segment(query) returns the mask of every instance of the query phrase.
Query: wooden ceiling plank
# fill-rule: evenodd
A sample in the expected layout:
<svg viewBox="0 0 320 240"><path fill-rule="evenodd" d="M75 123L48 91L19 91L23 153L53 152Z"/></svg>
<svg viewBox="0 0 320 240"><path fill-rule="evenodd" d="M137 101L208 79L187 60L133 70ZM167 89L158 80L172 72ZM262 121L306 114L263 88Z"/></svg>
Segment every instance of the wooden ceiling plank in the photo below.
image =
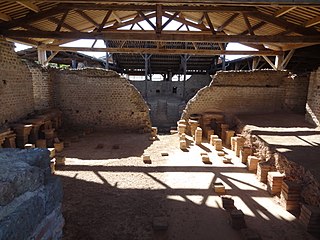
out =
<svg viewBox="0 0 320 240"><path fill-rule="evenodd" d="M268 23L265 22L263 21L261 22L260 22L255 25L251 27L252 31L258 30L259 29ZM249 32L249 30L247 30L241 33L239 34L242 35L247 35Z"/></svg>
<svg viewBox="0 0 320 240"><path fill-rule="evenodd" d="M118 15L113 11L112 14L118 23L122 23L122 21Z"/></svg>
<svg viewBox="0 0 320 240"><path fill-rule="evenodd" d="M234 13L231 17L226 20L217 30L217 32L220 32L224 30L229 24L233 22L236 17L238 17L239 13Z"/></svg>
<svg viewBox="0 0 320 240"><path fill-rule="evenodd" d="M275 12L273 15L276 17L280 17L293 10L298 6L291 6L289 7L283 7Z"/></svg>
<svg viewBox="0 0 320 240"><path fill-rule="evenodd" d="M99 24L95 21L89 16L84 12L80 10L75 10L80 16L91 23L97 28L99 27Z"/></svg>
<svg viewBox="0 0 320 240"><path fill-rule="evenodd" d="M308 28L318 24L320 23L320 16L316 16L318 17L315 17L311 19L306 22L305 22L304 26Z"/></svg>
<svg viewBox="0 0 320 240"><path fill-rule="evenodd" d="M12 20L12 18L8 15L4 13L0 12L0 20L6 21L7 22Z"/></svg>
<svg viewBox="0 0 320 240"><path fill-rule="evenodd" d="M106 14L103 20L99 26L97 30L97 32L101 32L103 29L105 25L112 13L112 10L109 10Z"/></svg>
<svg viewBox="0 0 320 240"><path fill-rule="evenodd" d="M32 11L37 13L41 11L40 10L38 6L29 1L17 1L17 3L31 10Z"/></svg>

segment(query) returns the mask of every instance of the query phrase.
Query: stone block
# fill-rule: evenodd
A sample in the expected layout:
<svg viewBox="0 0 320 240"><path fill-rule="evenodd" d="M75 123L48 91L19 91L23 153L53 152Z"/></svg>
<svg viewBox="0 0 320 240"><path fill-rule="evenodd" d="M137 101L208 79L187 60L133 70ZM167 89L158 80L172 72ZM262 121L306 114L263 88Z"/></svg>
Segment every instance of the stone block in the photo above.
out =
<svg viewBox="0 0 320 240"><path fill-rule="evenodd" d="M210 143L213 147L214 145L214 141L215 139L219 139L219 136L217 135L211 135L210 138Z"/></svg>
<svg viewBox="0 0 320 240"><path fill-rule="evenodd" d="M56 152L62 152L64 148L64 143L62 142L57 142L59 143L54 143L54 147Z"/></svg>
<svg viewBox="0 0 320 240"><path fill-rule="evenodd" d="M149 154L144 153L142 157L143 162L146 164L151 164L151 158Z"/></svg>
<svg viewBox="0 0 320 240"><path fill-rule="evenodd" d="M213 186L215 192L219 194L225 194L225 185L224 187L223 183L217 182L218 183L214 183Z"/></svg>
<svg viewBox="0 0 320 240"><path fill-rule="evenodd" d="M180 142L180 149L185 150L187 149L187 144L186 140L180 140L179 144Z"/></svg>
<svg viewBox="0 0 320 240"><path fill-rule="evenodd" d="M223 150L222 141L221 139L214 139L214 146L216 151L222 151Z"/></svg>
<svg viewBox="0 0 320 240"><path fill-rule="evenodd" d="M210 159L208 155L202 155L202 162L206 164L211 164L211 163Z"/></svg>

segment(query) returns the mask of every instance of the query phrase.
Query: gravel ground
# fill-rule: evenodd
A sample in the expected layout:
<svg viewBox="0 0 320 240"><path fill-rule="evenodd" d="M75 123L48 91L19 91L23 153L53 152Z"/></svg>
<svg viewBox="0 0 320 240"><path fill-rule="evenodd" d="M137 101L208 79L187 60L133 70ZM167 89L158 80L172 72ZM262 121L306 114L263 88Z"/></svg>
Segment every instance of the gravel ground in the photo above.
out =
<svg viewBox="0 0 320 240"><path fill-rule="evenodd" d="M159 140L149 142L147 134L120 133L110 132L96 132L73 143L62 152L67 156L66 166L58 168L56 172L62 179L64 190L63 212L66 222L64 229L64 239L87 239L137 240L152 239L196 240L217 239L241 239L240 231L232 229L228 221L228 212L222 208L221 197L213 191L212 186L213 182L221 182L225 185L227 193L234 199L236 208L241 209L244 213L247 226L260 235L262 239L313 239L302 228L294 216L282 209L266 191L266 186L258 182L254 174L247 172L245 167L229 149L223 150L232 157L232 164L223 164L222 160L208 143L198 146L191 145L186 152L179 150L178 135L159 135ZM199 155L203 152L207 152L213 164L203 164ZM145 152L151 154L152 164L144 164L140 156ZM163 227L167 222L168 227L165 231L156 230L155 227ZM153 224L159 219L165 224ZM161 153L168 153L168 156L161 156Z"/></svg>

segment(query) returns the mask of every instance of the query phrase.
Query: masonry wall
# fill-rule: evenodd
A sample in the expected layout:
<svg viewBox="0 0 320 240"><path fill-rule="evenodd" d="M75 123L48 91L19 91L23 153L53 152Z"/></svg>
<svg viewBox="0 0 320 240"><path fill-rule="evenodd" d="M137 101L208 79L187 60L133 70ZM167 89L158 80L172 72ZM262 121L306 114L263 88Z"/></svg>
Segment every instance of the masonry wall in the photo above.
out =
<svg viewBox="0 0 320 240"><path fill-rule="evenodd" d="M51 174L50 165L49 151L42 149L18 150L20 149L0 149L0 232L0 239L29 239L56 240L61 239L64 222L61 209L62 197L62 185L59 178Z"/></svg>
<svg viewBox="0 0 320 240"><path fill-rule="evenodd" d="M51 76L47 68L44 68L40 65L36 63L28 61L27 64L32 76L32 81L34 97L34 104L35 110L42 110L50 108L53 108L54 105L53 100L53 81Z"/></svg>
<svg viewBox="0 0 320 240"><path fill-rule="evenodd" d="M164 96L170 96L179 98L183 98L183 87L184 81L147 81L147 88L148 98L158 97L159 95ZM207 86L210 82L212 78L208 75L192 75L185 83L185 99L188 100L196 94L198 90L205 86ZM130 81L141 93L145 97L146 90L145 81Z"/></svg>
<svg viewBox="0 0 320 240"><path fill-rule="evenodd" d="M209 86L202 88L188 103L182 115L183 118L188 118L192 114L208 112L222 112L228 115L243 113L270 113L280 111L292 111L297 109L302 110L305 103L301 100L306 97L306 91L299 91L300 83L292 77L288 78L288 72L284 71L262 70L254 71L239 71L219 72L214 76L212 81ZM304 80L302 85L306 88L308 82Z"/></svg>
<svg viewBox="0 0 320 240"><path fill-rule="evenodd" d="M128 80L120 76L115 72L102 69L88 69L79 70L56 70L51 72L54 83L54 96L55 106L63 112L64 121L72 125L81 125L101 127L115 129L113 128L130 129L140 129L150 126L149 110L147 105L138 91Z"/></svg>
<svg viewBox="0 0 320 240"><path fill-rule="evenodd" d="M307 101L306 108L307 113L306 114L306 120L311 123L315 124L316 126L320 127L320 66L317 70L311 73L310 78Z"/></svg>
<svg viewBox="0 0 320 240"><path fill-rule="evenodd" d="M19 119L24 117L28 114L34 111L33 92L32 81L32 77L25 63L21 61L14 51L14 46L13 44L0 39L0 114L0 126L8 122L13 122Z"/></svg>

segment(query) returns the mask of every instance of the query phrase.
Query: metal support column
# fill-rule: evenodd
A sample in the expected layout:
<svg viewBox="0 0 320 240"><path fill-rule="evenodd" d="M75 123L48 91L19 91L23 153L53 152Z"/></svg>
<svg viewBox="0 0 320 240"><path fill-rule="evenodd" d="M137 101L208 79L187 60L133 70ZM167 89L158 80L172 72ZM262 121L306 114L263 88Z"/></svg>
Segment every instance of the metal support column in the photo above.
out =
<svg viewBox="0 0 320 240"><path fill-rule="evenodd" d="M106 56L105 69L109 70L109 52L106 52ZM109 44L107 40L106 40L104 42L105 44L105 46L108 50Z"/></svg>
<svg viewBox="0 0 320 240"><path fill-rule="evenodd" d="M147 84L148 86L147 80L148 82L148 77L149 61L152 55L150 54L151 55L146 54L142 55L141 53L141 55L143 58L145 62L145 99L147 99L148 88Z"/></svg>
<svg viewBox="0 0 320 240"><path fill-rule="evenodd" d="M185 85L186 83L186 79L187 63L188 59L189 61L190 56L189 56L185 54L186 55L182 55L181 58L182 65L183 69L183 76L184 74L183 83L183 99L185 99L186 93Z"/></svg>

